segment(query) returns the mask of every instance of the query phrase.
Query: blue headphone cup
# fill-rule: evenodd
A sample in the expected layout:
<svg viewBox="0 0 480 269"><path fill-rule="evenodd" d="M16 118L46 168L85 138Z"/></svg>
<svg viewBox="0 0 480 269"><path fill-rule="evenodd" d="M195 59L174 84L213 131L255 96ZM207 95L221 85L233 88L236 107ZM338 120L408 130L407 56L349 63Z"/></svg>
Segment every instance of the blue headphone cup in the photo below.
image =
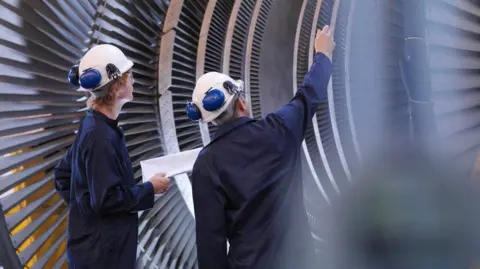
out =
<svg viewBox="0 0 480 269"><path fill-rule="evenodd" d="M205 94L205 96L202 101L203 108L208 111L215 111L217 110L224 104L225 100L225 95L222 91L217 89L213 89Z"/></svg>
<svg viewBox="0 0 480 269"><path fill-rule="evenodd" d="M83 72L80 76L79 80L80 84L81 87L85 89L92 89L96 87L101 83L102 77L101 73L97 70L93 69L88 69Z"/></svg>
<svg viewBox="0 0 480 269"><path fill-rule="evenodd" d="M68 74L68 80L70 84L76 86L80 86L79 81L79 67L80 66L76 65L72 67L72 68Z"/></svg>
<svg viewBox="0 0 480 269"><path fill-rule="evenodd" d="M201 112L198 107L194 103L190 102L188 102L186 108L187 116L192 120L196 121L200 119L201 117Z"/></svg>

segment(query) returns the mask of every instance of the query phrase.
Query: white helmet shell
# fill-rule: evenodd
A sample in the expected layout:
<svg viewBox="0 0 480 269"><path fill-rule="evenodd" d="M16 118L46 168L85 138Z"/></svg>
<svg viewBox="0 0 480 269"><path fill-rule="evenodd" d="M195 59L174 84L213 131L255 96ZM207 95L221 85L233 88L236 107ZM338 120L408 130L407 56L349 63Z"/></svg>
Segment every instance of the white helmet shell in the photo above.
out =
<svg viewBox="0 0 480 269"><path fill-rule="evenodd" d="M233 79L227 75L221 73L215 72L208 72L203 75L197 80L195 88L193 92L192 98L192 102L196 105L201 112L201 116L200 121L206 123L213 121L225 111L233 100L235 96L225 89L223 85L224 81L229 81L236 85L239 91L243 90L243 84L241 81L237 81ZM223 105L217 110L213 111L207 111L203 106L202 102L207 92L212 89L216 89L220 90L224 93L225 97L225 101Z"/></svg>
<svg viewBox="0 0 480 269"><path fill-rule="evenodd" d="M92 91L96 89L100 88L109 83L113 78L109 79L106 69L107 64L114 64L119 70L122 75L133 67L133 62L127 58L123 52L120 49L113 45L107 44L101 44L93 47L86 53L80 62L79 67L79 74L82 74L85 70L90 69L95 69L100 72L101 76L101 80L98 86L92 89L85 89L81 88L81 90L86 91Z"/></svg>

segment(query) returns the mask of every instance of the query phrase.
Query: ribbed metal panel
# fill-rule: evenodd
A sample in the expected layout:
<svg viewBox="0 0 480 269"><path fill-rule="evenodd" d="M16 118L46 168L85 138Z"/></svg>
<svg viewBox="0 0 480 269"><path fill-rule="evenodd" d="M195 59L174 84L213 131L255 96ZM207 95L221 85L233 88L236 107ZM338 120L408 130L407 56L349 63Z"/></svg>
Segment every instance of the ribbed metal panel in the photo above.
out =
<svg viewBox="0 0 480 269"><path fill-rule="evenodd" d="M312 21L321 14L316 15L315 12L319 12L322 4L323 3L313 0L306 1L301 22L300 34L298 32L298 37L296 71L296 85L294 85L295 91L298 86L300 86L311 65L312 46L314 43L314 36L312 36L312 28L316 24ZM305 141L309 156L316 174L319 186L317 186L313 189L323 189L327 196L331 195L333 191L331 180L331 176L328 175L327 170L329 171L329 165L326 160L322 161L322 153L324 158L324 152L320 152L321 148L321 139L315 135L313 125L310 125L306 134ZM304 188L310 192L313 188ZM313 197L318 196L318 193L315 195L309 195Z"/></svg>
<svg viewBox="0 0 480 269"><path fill-rule="evenodd" d="M223 62L222 63L223 52L227 31L228 22L234 5L234 0L227 0L219 1L217 0L216 3L211 20L206 43L205 61L204 68L204 73L211 72L222 72ZM210 123L208 125L211 137L213 138L217 127Z"/></svg>
<svg viewBox="0 0 480 269"><path fill-rule="evenodd" d="M84 116L86 96L67 83L66 75L73 64L94 44L112 43L120 47L135 63L134 101L123 108L119 121L124 130L137 181L141 179L140 160L204 146L206 140L198 125L185 116L185 103L190 100L196 79L203 73L212 71L225 72L237 79L246 81L253 118L261 118L259 78L260 52L270 9L275 4L275 0L183 0L173 1L163 0L141 1L128 0L88 1L0 1L0 19L3 30L0 34L0 164L0 240L7 247L0 258L8 257L13 268L22 268L29 263L31 268L59 268L66 263L66 254L55 251L64 247L67 209L53 188L53 168L73 141L80 122ZM305 203L318 252L324 247L325 222L322 218L330 208L328 202L344 189L358 162L358 154L368 152L381 131L393 127L400 137L408 137L408 99L402 82L398 63L403 47L403 0L305 0L298 25L293 77L298 86L312 63L315 28L321 28L326 24L334 24L337 47L334 53L333 74L328 99L319 106L313 125L308 130L303 148L306 166L313 176L305 181ZM479 69L480 4L467 0L427 0L427 34L432 72L433 99L440 141L453 151L457 161L468 169L472 167L480 145L477 89L480 82L476 77ZM188 180L187 176L173 180L170 192L157 199L153 209L140 214L138 268L196 268L195 221L181 194L177 180ZM214 135L216 128L209 124L207 136ZM385 143L396 143L393 138Z"/></svg>
<svg viewBox="0 0 480 269"><path fill-rule="evenodd" d="M48 263L56 269L65 263L65 253L58 255L57 250L64 243L67 212L63 203L53 189L52 180L52 169L74 140L76 130L84 115L86 96L67 83L66 75L73 64L94 44L112 43L120 47L135 64L133 69L135 78L134 101L124 107L119 118L120 124L125 131L128 150L134 166L136 179L141 180L140 160L164 155L158 111L157 64L161 34L169 1L136 2L123 0L95 2L59 1L21 1L16 5L1 1L2 25L6 26L1 37L2 62L1 77L0 142L1 163L0 203L7 216L0 227L11 233L11 242L1 242L18 251L18 257L9 256L15 266L22 267L30 261L32 268L44 268ZM172 268L194 268L195 260L193 219L174 183L169 194L158 199L154 210L166 205L172 210L155 212L154 218L149 212L143 212L142 231L163 229L163 234L170 235L153 239L143 233L139 240L150 242L143 246L147 249L166 248L160 261L150 262L154 267L166 262ZM139 258L149 256L139 251ZM177 233L180 228L186 232ZM22 186L19 190L12 192L16 188ZM28 240L30 245L24 247ZM149 220L144 219L149 214Z"/></svg>
<svg viewBox="0 0 480 269"><path fill-rule="evenodd" d="M351 5L351 0L340 0L335 22L335 39L336 45L333 56L334 60L333 64L332 85L335 115L336 123L336 127L344 158L345 165L344 163L344 169L347 169L347 176L351 177L351 171L358 167L358 159L353 140L353 136L350 124L349 123L349 113L347 105L346 84L346 70L348 67L346 61L346 44L347 28Z"/></svg>
<svg viewBox="0 0 480 269"><path fill-rule="evenodd" d="M351 29L347 29L348 33L349 47L345 48L348 52L348 58L344 59L348 62L348 88L351 118L356 129L359 153L363 155L370 155L373 150L383 147L382 143L402 143L396 138L407 138L409 117L408 112L408 100L401 76L399 64L403 48L403 25L402 2L397 0L379 1L368 0L361 2L357 0L351 0L355 7L350 13L352 17ZM363 25L357 23L364 21Z"/></svg>
<svg viewBox="0 0 480 269"><path fill-rule="evenodd" d="M119 120L125 131L128 149L135 170L135 174L140 180L141 174L140 161L165 154L163 144L159 137L160 131L158 109L157 72L159 47L162 29L168 7L166 2L139 2L118 0L107 2L99 24L99 31L93 35L93 40L117 44L135 63L134 69L135 75L135 97L133 102L125 106ZM138 257L137 261L139 268L192 268L196 258L189 258L193 248L186 248L185 242L193 242L194 221L177 186L173 180L171 190L165 195L157 199L153 209L142 213L140 220ZM128 31L133 28L133 32Z"/></svg>
<svg viewBox="0 0 480 269"><path fill-rule="evenodd" d="M384 22L378 31L379 41L382 45L376 53L379 60L377 68L377 74L375 78L379 93L383 93L382 99L380 105L385 114L385 124L383 128L395 128L399 137L408 137L409 116L408 107L408 99L401 75L399 61L403 52L404 37L403 32L403 25L404 17L402 0L390 0L378 3L378 9L377 11L380 15L380 20ZM392 138L387 142L399 143Z"/></svg>
<svg viewBox="0 0 480 269"><path fill-rule="evenodd" d="M175 38L173 50L172 75L171 85L169 89L172 93L173 110L175 121L175 126L180 150L187 150L202 147L203 143L198 124L187 118L185 111L185 104L191 100L192 93L195 86L196 78L197 47L199 40L199 36L205 10L208 0L203 0L199 1L190 0L184 1L178 22L175 28Z"/></svg>
<svg viewBox="0 0 480 269"><path fill-rule="evenodd" d="M311 125L306 136L306 142L304 142L303 152L305 155L305 161L308 167L304 173L312 172L312 177L304 175L304 186L305 206L308 214L308 218L311 228L313 234L318 237L320 230L317 225L320 212L320 207L325 201L318 190L324 186L318 186L315 184L321 184L319 178L327 178L322 165L319 155L315 137ZM308 71L309 66L309 55L311 43L311 34L317 1L313 0L305 0L302 5L297 27L294 57L294 83L293 88L295 93L299 85L301 85L303 78ZM312 148L318 154L312 157L312 153L306 148ZM316 249L319 248L320 242L316 242Z"/></svg>
<svg viewBox="0 0 480 269"><path fill-rule="evenodd" d="M242 0L240 6L236 19L232 38L231 43L231 48L229 58L229 75L234 79L244 79L244 63L243 65L245 54L244 56L245 47L247 39L248 31L254 7L255 7L255 0Z"/></svg>
<svg viewBox="0 0 480 269"><path fill-rule="evenodd" d="M323 185L329 185L329 179L320 155L316 137L311 125L307 130L306 137L302 147L303 153L305 156L304 161L306 164L304 169L304 188L305 206L308 214L308 218L315 244L315 248L318 253L324 242L320 239L324 236L320 224L322 216L322 208L328 206L329 199L326 191L330 190ZM315 32L314 21L319 12L321 3L314 0L305 0L302 7L297 28L294 57L294 93L301 84L303 79L311 65L312 46L314 42L314 35L311 34ZM305 175L310 172L311 176Z"/></svg>
<svg viewBox="0 0 480 269"><path fill-rule="evenodd" d="M274 0L263 0L258 2L257 0L248 37L246 52L246 59L244 65L245 72L244 76L245 86L249 93L248 95L250 108L253 118L258 119L262 117L261 111L260 94L260 80L259 76L260 68L260 54L263 35L267 22L268 15Z"/></svg>
<svg viewBox="0 0 480 269"><path fill-rule="evenodd" d="M137 180L141 179L140 161L160 156L166 153L159 135L160 129L158 121L157 65L160 35L167 8L167 4L160 1L148 3L147 2L135 3L125 0L106 1L99 9L99 14L93 28L92 42L97 44L108 43L118 46L134 63L133 71L135 80L133 101L124 105L118 120L126 135L127 146Z"/></svg>
<svg viewBox="0 0 480 269"><path fill-rule="evenodd" d="M241 80L245 80L245 63L247 58L246 53L249 31L252 22L252 18L256 4L255 0L244 0L240 1L235 1L229 18L223 51L222 66L222 73L226 73L234 79ZM212 132L213 133L216 127L211 126ZM248 101L251 96L247 96ZM256 3L261 4L260 1Z"/></svg>
<svg viewBox="0 0 480 269"><path fill-rule="evenodd" d="M334 179L330 179L331 181L330 186L333 186L335 190L342 189L339 185L347 181L345 172L342 167L338 150L335 143L334 132L331 119L330 106L328 99L321 103L316 113L317 119L318 132L321 139L321 146L333 175ZM327 24L331 24L332 14L335 2L334 0L323 0L321 5L320 12L317 23L317 28L322 29ZM334 64L336 59L333 58ZM334 68L335 71L335 64Z"/></svg>
<svg viewBox="0 0 480 269"><path fill-rule="evenodd" d="M321 29L328 22L335 31L335 39L337 47L333 57L333 70L332 83L326 93L326 100L322 102L313 121L313 125L308 129L305 142L306 148L306 157L310 159L315 171L314 180L305 182L305 202L313 235L315 240L317 252L320 256L324 242L322 238L325 234L325 214L329 209L330 198L334 198L343 187L338 185L338 181L345 183L346 169L340 158L341 154L346 155L339 150L350 145L341 142L346 137L340 137L338 132L345 129L338 126L348 125L348 117L345 93L339 95L336 91L345 91L344 74L345 62L343 57L346 37L345 32L346 24L349 18L348 13L351 6L351 2L331 1L323 1L319 2L313 1L304 2L305 10L301 13L302 19L298 22L302 24L298 35L299 41L297 47L298 51L296 59L296 84L300 85L311 64L314 53L314 40L317 29ZM337 105L341 107L333 115L329 114L332 108L336 109ZM323 119L323 125L319 123L318 119ZM343 119L339 124L338 118ZM336 131L337 138L333 139ZM317 113L327 113L321 115ZM343 162L346 162L345 156Z"/></svg>
<svg viewBox="0 0 480 269"><path fill-rule="evenodd" d="M53 189L52 181L52 170L63 154L64 149L72 143L79 122L84 115L85 99L83 94L75 91L66 80L66 76L73 63L78 59L88 47L89 33L96 15L96 7L90 3L80 4L75 1L30 1L10 2L1 1L0 6L1 21L3 26L0 38L1 64L0 73L0 157L0 204L6 216L5 223L0 223L0 228L12 237L10 241L0 242L4 247L16 250L18 256L9 256L13 268L21 268L28 264L35 268L43 268L47 262L55 263L61 260L62 256L49 249L51 244L57 246L64 241L66 218L66 209Z"/></svg>
<svg viewBox="0 0 480 269"><path fill-rule="evenodd" d="M154 208L142 214L140 219L141 223L139 228L140 232L140 237L138 249L138 254L137 267L142 268L194 268L196 261L196 249L194 248L195 236L194 231L195 223L188 210L176 184L173 181L169 192L156 200Z"/></svg>
<svg viewBox="0 0 480 269"><path fill-rule="evenodd" d="M427 33L426 37L429 47L432 84L432 100L434 104L438 134L443 144L454 154L455 164L466 170L471 170L478 155L480 143L480 115L479 104L480 96L478 92L480 85L478 74L480 67L480 4L474 1L458 0L444 0L440 1L427 1Z"/></svg>
<svg viewBox="0 0 480 269"><path fill-rule="evenodd" d="M224 1L217 1L212 15L208 34L208 38L206 44L206 49L204 71L205 73L210 72L221 72L222 68L222 59L223 51L222 51L225 41L228 23L229 18L233 8L234 0L228 0Z"/></svg>
<svg viewBox="0 0 480 269"><path fill-rule="evenodd" d="M165 20L165 25L161 25L158 33L163 32L163 36L159 56L151 58L159 60L159 82L158 89L162 93L166 84L168 90L160 99L159 109L161 114L159 120L162 124L161 129L166 140L165 145L168 153L174 153L179 150L185 150L203 146L199 125L186 117L185 110L186 101L191 100L191 94L194 88L196 77L197 48L199 39L201 25L206 6L206 1L178 1L170 4ZM187 206L177 181L189 179L178 175L171 183L172 187L168 193L158 198L153 209L142 213L140 217L140 234L137 264L139 268L195 268L196 262L194 219ZM172 135L170 128L175 129L176 137Z"/></svg>

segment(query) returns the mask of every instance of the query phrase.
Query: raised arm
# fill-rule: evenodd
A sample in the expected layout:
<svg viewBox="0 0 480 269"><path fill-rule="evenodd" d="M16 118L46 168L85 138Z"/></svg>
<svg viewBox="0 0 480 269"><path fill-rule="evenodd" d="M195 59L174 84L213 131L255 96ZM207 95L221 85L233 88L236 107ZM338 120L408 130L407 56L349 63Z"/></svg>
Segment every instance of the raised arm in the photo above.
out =
<svg viewBox="0 0 480 269"><path fill-rule="evenodd" d="M296 142L301 143L303 140L309 123L312 119L315 112L320 102L324 100L326 96L326 92L331 75L332 67L331 59L333 50L335 46L329 26L325 26L322 31L318 30L315 42L315 49L316 53L314 58L314 62L297 91L292 101L273 113L267 116L267 120L271 120L274 122L279 121L283 124L281 126L287 129L288 133L294 136Z"/></svg>
<svg viewBox="0 0 480 269"><path fill-rule="evenodd" d="M225 219L224 199L218 187L217 176L206 171L204 167L200 167L197 163L192 170L192 186L196 225L196 236L198 263L198 269L223 269L227 268L226 224Z"/></svg>

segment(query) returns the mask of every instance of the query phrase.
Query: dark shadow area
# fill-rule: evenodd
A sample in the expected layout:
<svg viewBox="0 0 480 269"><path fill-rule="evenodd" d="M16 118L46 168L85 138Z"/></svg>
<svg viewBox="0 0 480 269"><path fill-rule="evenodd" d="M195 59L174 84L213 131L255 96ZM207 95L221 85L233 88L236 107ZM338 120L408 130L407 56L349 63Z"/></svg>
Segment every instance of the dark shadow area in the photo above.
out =
<svg viewBox="0 0 480 269"><path fill-rule="evenodd" d="M272 6L263 38L260 61L260 95L262 114L263 116L291 100L293 96L293 72L293 61L295 37L299 14L302 6L302 1L280 0L276 0Z"/></svg>

